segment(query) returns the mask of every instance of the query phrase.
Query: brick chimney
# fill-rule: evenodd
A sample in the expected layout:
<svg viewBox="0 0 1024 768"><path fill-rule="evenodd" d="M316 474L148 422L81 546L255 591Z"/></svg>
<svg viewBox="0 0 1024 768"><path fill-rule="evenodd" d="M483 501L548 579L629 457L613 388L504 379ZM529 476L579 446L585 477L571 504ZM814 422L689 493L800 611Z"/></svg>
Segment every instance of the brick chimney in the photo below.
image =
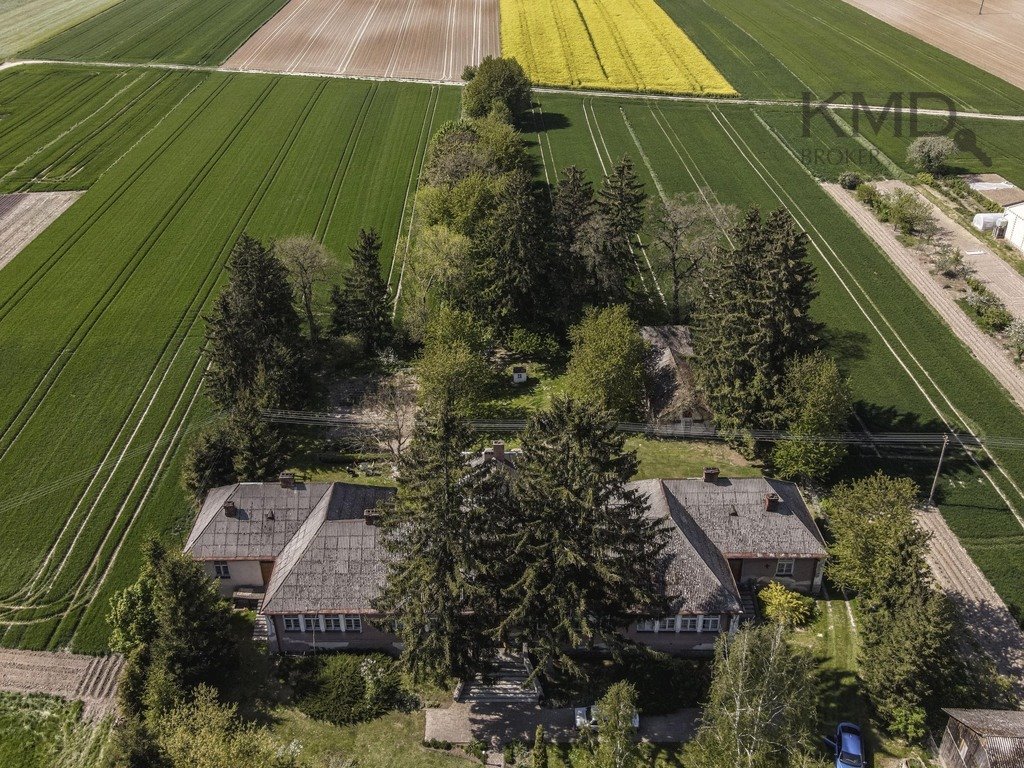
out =
<svg viewBox="0 0 1024 768"><path fill-rule="evenodd" d="M367 525L374 526L379 522L380 516L380 512L375 508L368 508L363 510L363 517L364 521Z"/></svg>
<svg viewBox="0 0 1024 768"><path fill-rule="evenodd" d="M295 476L293 472L281 472L279 475L280 488L290 489L294 487L295 480Z"/></svg>
<svg viewBox="0 0 1024 768"><path fill-rule="evenodd" d="M492 444L492 453L494 461L498 463L503 463L505 458L505 445L503 441L494 441Z"/></svg>
<svg viewBox="0 0 1024 768"><path fill-rule="evenodd" d="M779 495L773 492L765 494L765 510L768 512L772 512L777 510L781 500Z"/></svg>
<svg viewBox="0 0 1024 768"><path fill-rule="evenodd" d="M712 483L717 481L720 475L720 471L719 467L707 466L703 468L703 481L707 483Z"/></svg>
<svg viewBox="0 0 1024 768"><path fill-rule="evenodd" d="M233 518L237 516L237 508L235 502L230 500L224 502L223 507L223 512L226 517Z"/></svg>

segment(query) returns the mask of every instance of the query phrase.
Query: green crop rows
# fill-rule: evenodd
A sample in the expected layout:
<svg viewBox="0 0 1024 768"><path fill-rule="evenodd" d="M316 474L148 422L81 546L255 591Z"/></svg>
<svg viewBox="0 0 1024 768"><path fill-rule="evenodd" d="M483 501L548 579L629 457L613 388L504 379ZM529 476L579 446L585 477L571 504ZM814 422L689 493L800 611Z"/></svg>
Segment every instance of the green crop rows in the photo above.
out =
<svg viewBox="0 0 1024 768"><path fill-rule="evenodd" d="M34 45L108 7L119 0L18 0L18 2L0 2L0 60L11 57L22 49Z"/></svg>
<svg viewBox="0 0 1024 768"><path fill-rule="evenodd" d="M818 319L826 324L826 341L853 380L859 416L870 431L942 431L944 421L992 435L1016 435L1024 431L1024 415L859 229L839 210L750 108L735 106L714 107L600 99L590 100L543 94L544 126L556 126L533 136L535 152L549 174L572 163L600 175L603 164L626 153L634 157L652 195L694 191L699 186L710 187L723 202L772 208L785 204L810 235L821 295L814 306ZM996 459L1012 480L1001 475L982 455L977 466L962 450L955 450L947 464L941 491L942 509L949 522L1001 595L1016 610L1024 610L1024 579L1008 565L1024 558L1024 530L980 470L984 467L998 487L1018 509L1024 506L1024 495L1013 485L1024 486L1024 456L1014 452L996 453ZM916 476L926 490L937 456L926 449L901 454L882 448L852 456L846 471L859 474L876 469Z"/></svg>
<svg viewBox="0 0 1024 768"><path fill-rule="evenodd" d="M862 92L869 103L886 104L894 91L908 99L911 92L938 92L952 98L960 110L1000 113L1024 113L1024 92L839 0L658 0L663 7L744 97L800 99L804 91L826 99L838 90L846 93L837 99L849 101L851 92Z"/></svg>
<svg viewBox="0 0 1024 768"><path fill-rule="evenodd" d="M283 6L286 0L185 0L169 3L164 0L123 0L106 10L21 53L21 58L96 61L117 61L140 62L157 61L196 64L220 64Z"/></svg>
<svg viewBox="0 0 1024 768"><path fill-rule="evenodd" d="M264 238L313 232L342 256L360 227L377 226L393 250L409 186L432 125L455 114L457 91L407 85L252 76L194 75L202 82L121 160L99 178L81 200L0 273L0 344L6 356L0 373L0 480L5 546L0 556L0 622L7 624L2 643L51 648L74 639L74 647L99 651L105 643L106 594L137 572L140 543L151 533L184 532L192 517L178 488L177 460L183 439L204 420L206 407L200 394L202 323L232 244L243 230ZM3 92L16 91L25 83L9 76L0 83Z"/></svg>

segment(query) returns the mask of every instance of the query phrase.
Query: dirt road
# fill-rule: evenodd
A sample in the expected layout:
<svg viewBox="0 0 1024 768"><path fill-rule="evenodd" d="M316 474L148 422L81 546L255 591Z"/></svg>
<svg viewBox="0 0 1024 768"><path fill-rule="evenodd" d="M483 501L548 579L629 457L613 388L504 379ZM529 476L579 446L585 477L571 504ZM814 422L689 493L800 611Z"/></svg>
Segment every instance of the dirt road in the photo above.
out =
<svg viewBox="0 0 1024 768"><path fill-rule="evenodd" d="M981 0L845 0L850 4L918 38L1001 78L1018 87L1024 88L1024 5L1020 0L985 0L983 13L979 14Z"/></svg>
<svg viewBox="0 0 1024 768"><path fill-rule="evenodd" d="M853 194L835 184L823 184L824 189L889 257L914 287L945 321L954 333L1007 391L1020 408L1024 410L1024 374L998 342L982 330L960 309L951 293L943 288L930 272L918 253L900 243L890 225L879 222L868 208L856 200Z"/></svg>
<svg viewBox="0 0 1024 768"><path fill-rule="evenodd" d="M75 202L84 193L76 192L53 192L0 195L0 270L8 263L35 238Z"/></svg>
<svg viewBox="0 0 1024 768"><path fill-rule="evenodd" d="M0 649L0 690L22 693L43 693L71 700L83 700L87 717L96 718L112 713L116 707L116 694L119 674L124 660L118 655L99 657L72 654Z"/></svg>
<svg viewBox="0 0 1024 768"><path fill-rule="evenodd" d="M1024 634L1004 603L961 545L940 514L933 512L919 512L918 517L919 524L932 535L928 560L938 584L947 591L962 612L967 625L980 645L994 660L1000 673L1013 678L1016 696L1024 698Z"/></svg>
<svg viewBox="0 0 1024 768"><path fill-rule="evenodd" d="M498 0L292 0L249 39L223 66L229 69L270 72L290 72L435 80L447 82L459 81L464 66L477 63L486 55L500 55L498 19Z"/></svg>

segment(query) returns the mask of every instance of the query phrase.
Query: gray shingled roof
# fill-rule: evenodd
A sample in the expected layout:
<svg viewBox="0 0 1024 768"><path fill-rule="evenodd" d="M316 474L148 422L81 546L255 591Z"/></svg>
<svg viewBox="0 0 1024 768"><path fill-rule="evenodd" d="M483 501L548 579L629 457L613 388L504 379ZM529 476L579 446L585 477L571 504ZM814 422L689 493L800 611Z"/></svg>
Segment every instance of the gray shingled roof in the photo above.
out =
<svg viewBox="0 0 1024 768"><path fill-rule="evenodd" d="M650 517L668 522L669 539L666 546L663 576L664 588L673 613L690 614L719 613L725 612L738 613L741 607L738 591L726 560L678 501L666 492L662 480L648 480L630 484L648 499Z"/></svg>
<svg viewBox="0 0 1024 768"><path fill-rule="evenodd" d="M771 558L790 557L819 558L826 556L826 547L796 484L767 478L721 478L711 483L696 479L663 480L665 490L684 509L720 552L727 557L762 557ZM781 498L777 508L770 512L765 510L765 496L774 492Z"/></svg>
<svg viewBox="0 0 1024 768"><path fill-rule="evenodd" d="M1011 739L1024 739L1024 712L1013 710L972 709L961 709L950 708L942 710L981 736L990 737L1001 737Z"/></svg>
<svg viewBox="0 0 1024 768"><path fill-rule="evenodd" d="M394 496L394 489L335 483L318 506L279 555L261 609L267 613L363 613L372 611L372 601L379 593L385 578L385 565L377 527L364 521L363 512Z"/></svg>
<svg viewBox="0 0 1024 768"><path fill-rule="evenodd" d="M327 483L296 483L293 488L284 488L278 483L242 483L216 488L209 492L185 545L185 551L199 559L272 559L277 557L331 486ZM238 509L237 517L227 517L222 508L227 501L233 501Z"/></svg>

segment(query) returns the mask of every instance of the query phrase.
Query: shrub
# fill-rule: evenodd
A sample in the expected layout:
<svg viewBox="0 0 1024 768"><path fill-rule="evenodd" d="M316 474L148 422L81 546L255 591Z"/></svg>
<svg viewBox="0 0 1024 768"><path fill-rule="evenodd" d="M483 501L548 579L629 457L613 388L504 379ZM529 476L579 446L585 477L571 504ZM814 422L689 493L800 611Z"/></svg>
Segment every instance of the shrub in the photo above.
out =
<svg viewBox="0 0 1024 768"><path fill-rule="evenodd" d="M997 332L1005 330L1013 321L1013 317L998 298L987 287L984 283L974 277L967 277L968 288L964 302L975 314L978 324L988 332Z"/></svg>
<svg viewBox="0 0 1024 768"><path fill-rule="evenodd" d="M383 654L360 654L339 653L295 659L293 681L298 709L311 718L339 725L350 724L375 718L395 709L408 709L415 705L415 699L403 686L398 665L394 660Z"/></svg>
<svg viewBox="0 0 1024 768"><path fill-rule="evenodd" d="M787 627L802 626L811 618L814 603L813 599L789 589L777 582L771 582L758 593L764 614L769 620Z"/></svg>
<svg viewBox="0 0 1024 768"><path fill-rule="evenodd" d="M930 173L940 172L945 163L957 150L955 142L947 136L924 136L916 139L909 147L907 151L907 163Z"/></svg>
<svg viewBox="0 0 1024 768"><path fill-rule="evenodd" d="M969 273L969 267L965 264L962 252L958 249L948 245L944 245L937 250L933 255L934 265L935 272L950 278L966 278Z"/></svg>
<svg viewBox="0 0 1024 768"><path fill-rule="evenodd" d="M484 742L478 739L474 739L466 745L465 749L466 753L474 757L482 763L486 762L487 748Z"/></svg>
<svg viewBox="0 0 1024 768"><path fill-rule="evenodd" d="M1024 319L1015 319L1009 325L1007 329L1007 335L1010 346L1018 362L1024 357Z"/></svg>
<svg viewBox="0 0 1024 768"><path fill-rule="evenodd" d="M875 201L879 194L876 188L872 185L868 183L861 183L856 188L856 198L861 202L872 207L873 209Z"/></svg>
<svg viewBox="0 0 1024 768"><path fill-rule="evenodd" d="M843 188L849 190L856 190L862 185L862 180L858 173L847 171L840 174L838 181Z"/></svg>

